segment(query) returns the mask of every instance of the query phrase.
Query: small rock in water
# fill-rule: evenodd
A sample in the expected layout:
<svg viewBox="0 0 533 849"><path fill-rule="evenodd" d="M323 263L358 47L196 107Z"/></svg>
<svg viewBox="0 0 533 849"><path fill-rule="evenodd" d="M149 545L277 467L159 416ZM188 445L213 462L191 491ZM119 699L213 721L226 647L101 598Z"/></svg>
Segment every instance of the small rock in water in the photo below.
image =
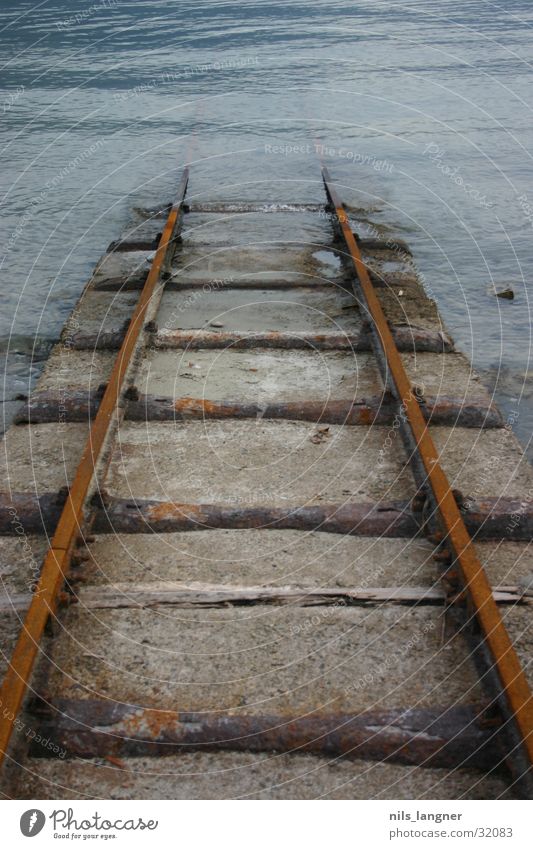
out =
<svg viewBox="0 0 533 849"><path fill-rule="evenodd" d="M514 299L515 295L513 290L509 287L499 290L495 290L494 293L497 297L510 300Z"/></svg>

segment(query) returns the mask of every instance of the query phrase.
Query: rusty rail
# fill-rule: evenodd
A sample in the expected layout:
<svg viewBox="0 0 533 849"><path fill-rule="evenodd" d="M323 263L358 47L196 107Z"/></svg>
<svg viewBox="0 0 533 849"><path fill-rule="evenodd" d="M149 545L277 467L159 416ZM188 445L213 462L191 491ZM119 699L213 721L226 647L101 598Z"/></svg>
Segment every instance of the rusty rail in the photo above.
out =
<svg viewBox="0 0 533 849"><path fill-rule="evenodd" d="M0 703L3 708L0 718L0 764L5 756L15 721L30 681L41 638L49 617L55 613L58 595L69 570L72 550L77 538L82 532L83 512L98 466L102 461L109 435L120 414L117 409L127 380L128 371L146 320L154 306L162 271L166 269L176 248L175 237L182 221L184 200L189 178L189 168L184 168L175 203L171 208L149 272L114 364L112 372L95 418L69 493L43 564L40 577L0 691Z"/></svg>
<svg viewBox="0 0 533 849"><path fill-rule="evenodd" d="M414 389L409 380L379 300L372 284L342 202L325 166L322 173L325 188L334 218L334 224L344 243L346 255L353 263L355 274L353 282L354 292L370 321L374 349L385 383L395 396L402 422L401 431L420 491L430 506L436 541L440 541L443 554L448 554L450 563L442 576L446 587L464 591L466 605L459 618L481 670L483 684L496 696L498 707L505 721L505 729L508 741L508 765L523 794L531 798L533 791L533 697L521 664L503 622L483 567L478 557L446 475L440 464L438 453L427 426Z"/></svg>

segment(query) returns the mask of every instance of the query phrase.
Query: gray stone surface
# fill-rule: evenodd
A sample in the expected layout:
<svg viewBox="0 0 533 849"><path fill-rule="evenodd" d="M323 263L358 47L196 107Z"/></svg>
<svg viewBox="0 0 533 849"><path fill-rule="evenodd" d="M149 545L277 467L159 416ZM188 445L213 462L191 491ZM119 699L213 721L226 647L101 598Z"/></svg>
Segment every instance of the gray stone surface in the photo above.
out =
<svg viewBox="0 0 533 849"><path fill-rule="evenodd" d="M257 420L240 421L193 421L181 423L122 423L106 481L108 492L121 497L137 497L199 502L226 502L232 504L281 505L307 502L311 503L403 498L415 493L410 471L404 467L403 449L399 438L393 439L391 447L384 447L389 429L331 426L320 445L311 441L316 432L316 426L310 423Z"/></svg>
<svg viewBox="0 0 533 849"><path fill-rule="evenodd" d="M92 582L103 584L108 582L191 581L230 585L325 587L427 586L434 580L435 566L432 558L433 548L426 540L408 540L347 537L317 532L261 530L216 530L158 535L134 535L98 536L90 549L93 563Z"/></svg>
<svg viewBox="0 0 533 849"><path fill-rule="evenodd" d="M192 212L184 217L183 238L186 243L207 248L214 246L223 246L228 244L228 233L231 233L231 243L241 246L268 246L279 242L289 247L293 245L314 247L316 251L323 248L331 249L331 233L324 217L312 212L302 212L297 214L280 212L266 217L263 212L221 213L208 213Z"/></svg>
<svg viewBox="0 0 533 849"><path fill-rule="evenodd" d="M337 256L332 250L316 250L314 246L300 247L267 245L254 247L235 246L227 243L220 246L186 246L175 255L173 266L173 276L178 280L225 280L229 278L260 279L285 279L289 282L300 281L317 282L338 279L342 274Z"/></svg>
<svg viewBox="0 0 533 849"><path fill-rule="evenodd" d="M221 290L209 292L187 290L183 292L169 291L163 296L158 315L158 325L160 330L185 329L214 329L220 326L222 330L241 330L307 332L357 332L362 327L362 321L354 296L336 287L331 287L331 291L304 289L282 290Z"/></svg>
<svg viewBox="0 0 533 849"><path fill-rule="evenodd" d="M100 384L107 381L111 372L116 352L75 350L58 343L53 349L36 387L36 391L51 390L87 389L96 390Z"/></svg>
<svg viewBox="0 0 533 849"><path fill-rule="evenodd" d="M374 587L431 586L435 580L434 547L424 538L413 540L346 537L317 532L262 530L210 530L184 533L97 536L90 548L91 564L88 568L91 582L102 585L110 583L162 581L199 582L228 585L320 587ZM485 542L475 546L492 584L496 586L515 585L530 569L531 547L528 543Z"/></svg>
<svg viewBox="0 0 533 849"><path fill-rule="evenodd" d="M337 352L253 350L240 352L230 349L221 350L177 351L152 351L142 359L137 382L140 392L175 397L204 397L210 400L234 399L261 402L270 400L291 401L305 399L314 400L362 398L366 395L379 395L382 391L382 384L371 354L349 354Z"/></svg>
<svg viewBox="0 0 533 849"><path fill-rule="evenodd" d="M134 280L143 279L147 274L150 268L150 258L154 252L148 251L133 251L131 252L113 252L104 254L97 264L95 271L91 279L90 284L98 284L110 279L117 278L126 278L130 280Z"/></svg>
<svg viewBox="0 0 533 849"><path fill-rule="evenodd" d="M121 425L106 484L109 491L118 496L212 503L283 504L401 499L414 494L415 486L409 469L405 467L404 450L398 431L385 426L359 427L331 426L319 444L312 441L318 429L311 423L258 420L232 421L198 421L159 423L125 423ZM453 485L469 496L520 495L533 487L533 474L514 437L506 430L480 431L462 428L439 428L431 428L442 464Z"/></svg>
<svg viewBox="0 0 533 849"><path fill-rule="evenodd" d="M64 424L58 422L49 424L12 426L6 433L3 442L4 449L0 454L0 476L4 483L4 491L34 492L40 495L46 492L53 492L71 483L80 459L89 431L88 424Z"/></svg>
<svg viewBox="0 0 533 849"><path fill-rule="evenodd" d="M487 777L475 771L454 771L412 768L394 765L347 760L328 760L308 755L281 755L234 753L197 753L158 759L127 759L122 766L104 761L38 761L25 759L20 766L11 765L11 796L20 799L247 799L281 800L332 799L451 799L488 799L511 798L505 781L498 777Z"/></svg>
<svg viewBox="0 0 533 849"><path fill-rule="evenodd" d="M354 712L392 708L437 706L480 700L481 693L476 674L461 639L442 640L442 610L432 607L331 608L309 609L299 607L256 605L248 608L208 609L171 609L163 606L148 609L84 610L79 604L65 612L63 637L55 643L54 662L47 685L51 695L86 698L99 696L149 707L188 710L223 710L271 713Z"/></svg>

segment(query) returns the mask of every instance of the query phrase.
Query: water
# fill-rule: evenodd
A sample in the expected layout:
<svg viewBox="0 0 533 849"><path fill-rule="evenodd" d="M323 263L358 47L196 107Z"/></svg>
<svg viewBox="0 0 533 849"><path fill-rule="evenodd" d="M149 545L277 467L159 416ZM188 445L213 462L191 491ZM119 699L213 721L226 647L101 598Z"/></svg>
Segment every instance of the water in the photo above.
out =
<svg viewBox="0 0 533 849"><path fill-rule="evenodd" d="M320 157L327 163L349 202L372 209L371 218L409 240L420 270L460 348L472 358L509 414L524 445L528 445L533 427L530 298L533 288L533 204L532 121L533 6L528 0L469 0L392 2L353 0L264 3L259 0L178 2L99 0L89 3L20 1L0 4L2 51L0 155L3 311L0 320L0 351L5 360L5 411L16 394L25 391L38 372L48 344L57 335L99 255L127 222L133 206L153 205L170 196L184 161L192 162L191 195L198 200L321 201ZM488 291L495 285L512 285L515 300L500 300Z"/></svg>

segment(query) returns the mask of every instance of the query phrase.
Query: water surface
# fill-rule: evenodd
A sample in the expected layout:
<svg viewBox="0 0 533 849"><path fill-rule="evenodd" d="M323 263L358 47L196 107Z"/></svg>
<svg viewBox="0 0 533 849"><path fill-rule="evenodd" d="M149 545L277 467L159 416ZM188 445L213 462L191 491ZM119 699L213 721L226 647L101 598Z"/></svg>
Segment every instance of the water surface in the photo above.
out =
<svg viewBox="0 0 533 849"><path fill-rule="evenodd" d="M350 203L371 208L373 221L386 224L409 241L420 270L454 338L490 382L525 446L533 427L533 392L530 374L530 298L533 277L532 40L533 7L527 0L468 0L392 2L353 0L264 3L258 0L178 2L147 0L84 3L19 1L0 4L2 122L0 127L2 313L0 317L0 351L5 363L5 411L39 371L49 341L55 339L100 254L128 220L133 206L153 205L170 196L184 161L192 162L191 195L200 200L321 201L320 158L326 162ZM496 299L488 290L501 284L514 288L514 301Z"/></svg>

